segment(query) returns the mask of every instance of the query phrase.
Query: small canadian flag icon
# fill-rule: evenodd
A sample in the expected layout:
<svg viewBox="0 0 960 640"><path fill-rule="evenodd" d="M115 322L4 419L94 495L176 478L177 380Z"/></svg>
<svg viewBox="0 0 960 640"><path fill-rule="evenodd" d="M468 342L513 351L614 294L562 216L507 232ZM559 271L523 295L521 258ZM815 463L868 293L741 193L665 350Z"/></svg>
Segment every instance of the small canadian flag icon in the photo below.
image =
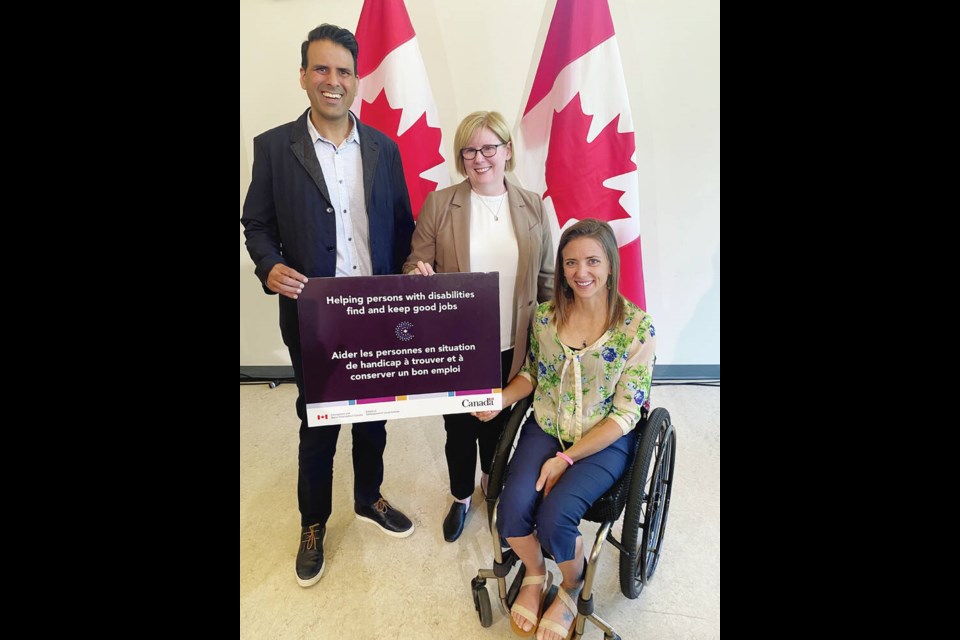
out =
<svg viewBox="0 0 960 640"><path fill-rule="evenodd" d="M329 418L329 414L318 414L317 417L318 420L324 420Z"/></svg>

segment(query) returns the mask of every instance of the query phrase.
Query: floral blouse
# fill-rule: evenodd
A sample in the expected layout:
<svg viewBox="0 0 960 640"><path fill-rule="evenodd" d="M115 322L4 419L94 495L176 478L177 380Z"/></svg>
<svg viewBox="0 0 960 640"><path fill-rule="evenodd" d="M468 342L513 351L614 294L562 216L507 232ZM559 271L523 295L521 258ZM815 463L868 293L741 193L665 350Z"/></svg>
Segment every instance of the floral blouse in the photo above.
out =
<svg viewBox="0 0 960 640"><path fill-rule="evenodd" d="M593 344L575 351L559 340L552 301L541 304L536 311L531 329L530 348L525 364L518 374L530 380L534 387L534 411L538 424L545 432L566 442L575 443L607 416L617 423L625 434L636 427L645 404L648 409L655 350L655 331L650 315L626 299L624 318L619 325L607 331Z"/></svg>

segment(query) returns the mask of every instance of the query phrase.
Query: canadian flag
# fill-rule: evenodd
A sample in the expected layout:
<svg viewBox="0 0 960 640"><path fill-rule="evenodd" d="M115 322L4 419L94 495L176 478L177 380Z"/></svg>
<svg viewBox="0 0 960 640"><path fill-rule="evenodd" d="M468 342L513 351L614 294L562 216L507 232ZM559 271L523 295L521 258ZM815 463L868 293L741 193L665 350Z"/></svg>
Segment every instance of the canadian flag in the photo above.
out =
<svg viewBox="0 0 960 640"><path fill-rule="evenodd" d="M429 192L450 185L449 174L446 168L439 119L415 33L402 0L365 0L356 32L359 48L358 65L359 85L358 98L353 105L355 114L365 123L383 132L398 144L414 217L418 215L423 202Z"/></svg>
<svg viewBox="0 0 960 640"><path fill-rule="evenodd" d="M614 230L620 250L621 266L620 292L642 308L646 308L639 230L639 184L636 161L636 142L620 55L608 3L604 0L557 0L536 73L516 137L521 151L515 173L525 187L542 195L546 209L554 211L561 230L581 219L590 217L607 221Z"/></svg>

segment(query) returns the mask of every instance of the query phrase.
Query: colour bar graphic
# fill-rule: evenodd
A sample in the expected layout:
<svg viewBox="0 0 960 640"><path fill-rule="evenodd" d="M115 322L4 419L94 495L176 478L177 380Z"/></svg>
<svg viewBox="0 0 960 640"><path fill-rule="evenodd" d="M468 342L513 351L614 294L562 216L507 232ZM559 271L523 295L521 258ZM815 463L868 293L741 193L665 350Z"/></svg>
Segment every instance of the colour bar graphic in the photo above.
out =
<svg viewBox="0 0 960 640"><path fill-rule="evenodd" d="M312 427L351 423L359 418L390 420L455 413L467 413L477 411L497 410L502 408L502 388L493 389L466 390L424 394L361 399L307 404L308 426Z"/></svg>

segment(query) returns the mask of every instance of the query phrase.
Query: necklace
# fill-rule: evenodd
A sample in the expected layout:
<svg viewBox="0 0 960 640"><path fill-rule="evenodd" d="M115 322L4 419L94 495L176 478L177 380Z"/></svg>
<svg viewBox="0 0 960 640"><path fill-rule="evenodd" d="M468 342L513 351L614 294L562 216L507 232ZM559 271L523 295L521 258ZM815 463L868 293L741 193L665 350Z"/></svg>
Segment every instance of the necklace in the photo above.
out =
<svg viewBox="0 0 960 640"><path fill-rule="evenodd" d="M568 338L572 339L574 345L578 334L581 338L581 348L585 350L588 346L588 339L595 335L596 337L599 330L603 336L602 326L597 326L595 322L592 322L585 326L579 325L575 326L570 326L568 330L569 332ZM590 325L593 325L592 330Z"/></svg>
<svg viewBox="0 0 960 640"><path fill-rule="evenodd" d="M477 196L478 199L483 205L493 216L495 221L499 221L499 214L507 194L505 193L500 196L496 211L486 202L486 197L478 193L474 192Z"/></svg>

